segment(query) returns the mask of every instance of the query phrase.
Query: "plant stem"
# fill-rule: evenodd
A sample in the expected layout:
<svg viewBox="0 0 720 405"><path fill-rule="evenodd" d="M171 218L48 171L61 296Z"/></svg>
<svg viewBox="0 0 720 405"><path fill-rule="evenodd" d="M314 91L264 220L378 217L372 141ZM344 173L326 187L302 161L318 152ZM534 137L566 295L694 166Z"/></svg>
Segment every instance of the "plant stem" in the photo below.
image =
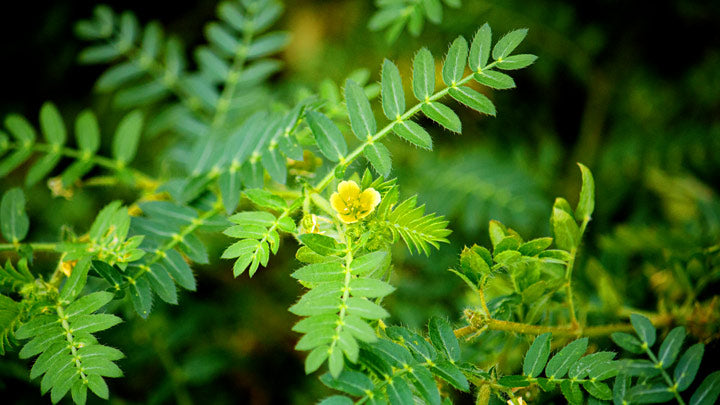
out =
<svg viewBox="0 0 720 405"><path fill-rule="evenodd" d="M670 392L672 392L676 399L679 404L684 405L686 404L680 395L677 390L677 386L670 377L665 370L662 365L652 351L651 351L645 342L642 347L657 369L660 370L662 376L668 386Z"/></svg>
<svg viewBox="0 0 720 405"><path fill-rule="evenodd" d="M571 326L577 329L579 326L576 315L575 310L572 288L572 275L578 247L576 245L570 252L570 259L567 265L565 275L567 300L570 314ZM579 230L578 244L581 241L590 218L585 216Z"/></svg>
<svg viewBox="0 0 720 405"><path fill-rule="evenodd" d="M446 95L451 88L455 88L469 81L473 78L474 72L453 85L445 88L432 95L427 99L415 105L408 110L397 119L389 123L375 134L371 136L349 154L341 159L315 187L315 192L319 193L327 187L334 177L335 170L342 165L349 164L360 155L366 146L380 140L390 133L393 127L398 123L408 120L421 109L422 105L426 104L439 99ZM483 68L483 70L489 70L498 62L492 62Z"/></svg>
<svg viewBox="0 0 720 405"><path fill-rule="evenodd" d="M487 318L473 311L467 310L466 315L470 322L470 325L454 330L456 337L467 336L483 328L494 330L512 332L533 335L538 335L549 332L557 336L578 337L582 336L591 337L605 336L615 332L626 332L634 330L630 323L619 323L585 327L532 325L520 323ZM653 322L656 326L661 326L669 323L666 317L656 316Z"/></svg>
<svg viewBox="0 0 720 405"><path fill-rule="evenodd" d="M55 251L58 245L54 243L3 243L0 246L0 251L13 251L18 249L22 246L28 246L34 251Z"/></svg>
<svg viewBox="0 0 720 405"><path fill-rule="evenodd" d="M95 165L119 172L127 172L131 174L137 186L142 189L153 190L160 185L159 181L145 174L138 170L126 167L122 163L106 157L94 155L85 151L44 143L35 143L29 146L17 143L8 143L6 148L17 150L24 149L47 154L57 154L75 159L79 161L91 162Z"/></svg>

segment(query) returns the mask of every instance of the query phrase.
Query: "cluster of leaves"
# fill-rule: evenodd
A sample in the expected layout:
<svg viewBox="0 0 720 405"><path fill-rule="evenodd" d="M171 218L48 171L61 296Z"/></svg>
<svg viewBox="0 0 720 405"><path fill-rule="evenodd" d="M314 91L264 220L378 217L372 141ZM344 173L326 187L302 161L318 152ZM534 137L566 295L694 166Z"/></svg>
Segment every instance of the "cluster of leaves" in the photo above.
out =
<svg viewBox="0 0 720 405"><path fill-rule="evenodd" d="M11 114L5 118L5 125L14 139L13 143L4 132L0 131L0 157L7 151L13 151L0 162L0 177L6 176L36 154L42 154L41 158L37 159L27 173L24 185L29 187L50 175L64 157L75 161L50 181L49 186L56 195L68 197L72 195L70 188L96 166L112 171L119 179L132 183L147 181L144 177L126 167L134 158L136 154L143 125L143 114L138 110L132 111L120 121L114 134L112 145L112 157L108 158L97 155L100 144L101 134L95 114L88 110L81 112L75 120L75 133L77 148L66 147L67 137L66 125L54 104L48 102L42 106L39 116L39 124L46 142L38 142L36 129L22 116Z"/></svg>
<svg viewBox="0 0 720 405"><path fill-rule="evenodd" d="M400 35L406 26L411 35L418 36L422 31L426 19L435 24L441 24L443 17L443 2L448 6L454 8L460 8L462 4L460 0L416 0L376 0L376 4L378 9L371 17L368 24L368 28L373 31L377 31L386 29L386 38L388 42L394 42Z"/></svg>
<svg viewBox="0 0 720 405"><path fill-rule="evenodd" d="M290 206L282 199L262 189L245 190L244 195L259 207L281 212L278 216L266 211L245 211L234 214L228 218L234 225L224 230L224 234L233 238L242 239L228 247L221 256L226 259L237 258L233 267L233 273L236 278L249 267L250 278L254 275L260 265L266 266L269 260L270 252L277 253L280 245L280 235L278 231L292 233L296 232L296 224L288 214L296 209L301 200L297 200L295 204Z"/></svg>
<svg viewBox="0 0 720 405"><path fill-rule="evenodd" d="M468 363L459 363L461 355L460 346L449 323L443 318L434 317L428 322L428 336L423 336L405 327L394 326L388 327L371 343L362 343L360 347L360 361L350 369L344 369L337 377L328 372L319 379L329 387L358 398L357 403L387 403L396 405L421 402L434 405L445 403L438 387L437 380L445 381L460 391L469 391L470 385L465 375L484 375ZM346 396L334 395L319 402L325 405L343 405L355 403Z"/></svg>
<svg viewBox="0 0 720 405"><path fill-rule="evenodd" d="M617 353L609 351L598 351L586 355L588 347L588 338L577 339L568 344L551 357L551 333L545 333L535 338L527 352L523 364L523 375L510 375L501 377L497 382L504 386L514 388L527 387L536 383L543 391L552 391L559 387L564 397L572 404L584 404L583 389L600 404L610 400L617 404L646 403L663 403L674 399L683 404L681 393L690 387L695 378L703 356L704 345L700 343L690 346L678 360L686 335L686 328L679 326L670 331L661 344L657 354L650 350L656 341L656 330L648 318L632 313L631 320L636 336L621 332L612 333L612 339L616 344L631 353L645 353L651 360L624 359L615 360ZM720 393L720 371L707 376L690 398L689 403L695 405L715 403ZM671 377L668 371L674 363L675 367Z"/></svg>
<svg viewBox="0 0 720 405"><path fill-rule="evenodd" d="M38 356L30 372L30 379L43 375L40 391L44 394L50 390L52 403L56 403L70 391L74 402L80 404L86 403L88 388L100 398L109 399L109 390L103 377L122 377L122 371L114 362L124 356L119 350L98 343L93 334L107 329L121 322L120 318L112 314L94 313L113 299L113 293L99 291L77 298L84 286L91 263L87 259L78 263L54 302L46 302L40 310L41 315L35 316L15 331L15 337L21 340L30 339L19 353L19 358L28 358Z"/></svg>

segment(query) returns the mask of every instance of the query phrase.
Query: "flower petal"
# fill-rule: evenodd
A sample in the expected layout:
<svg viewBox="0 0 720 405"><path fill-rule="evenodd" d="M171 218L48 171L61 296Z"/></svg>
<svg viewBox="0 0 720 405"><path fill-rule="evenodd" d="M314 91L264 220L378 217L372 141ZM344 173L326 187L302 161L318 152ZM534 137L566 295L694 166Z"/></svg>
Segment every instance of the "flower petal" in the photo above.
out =
<svg viewBox="0 0 720 405"><path fill-rule="evenodd" d="M348 224L357 222L359 218L355 215L351 214L338 214L338 215L342 222Z"/></svg>
<svg viewBox="0 0 720 405"><path fill-rule="evenodd" d="M363 211L368 211L368 213L372 212L375 208L380 202L381 196L379 192L373 188L368 188L361 193L359 197L359 201Z"/></svg>
<svg viewBox="0 0 720 405"><path fill-rule="evenodd" d="M330 203L333 209L339 213L345 213L349 212L346 202L341 196L340 194L336 192L331 195L330 199Z"/></svg>
<svg viewBox="0 0 720 405"><path fill-rule="evenodd" d="M344 201L348 201L346 200L357 198L360 193L360 188L357 183L351 180L352 181L343 181L339 183L338 188L338 192Z"/></svg>

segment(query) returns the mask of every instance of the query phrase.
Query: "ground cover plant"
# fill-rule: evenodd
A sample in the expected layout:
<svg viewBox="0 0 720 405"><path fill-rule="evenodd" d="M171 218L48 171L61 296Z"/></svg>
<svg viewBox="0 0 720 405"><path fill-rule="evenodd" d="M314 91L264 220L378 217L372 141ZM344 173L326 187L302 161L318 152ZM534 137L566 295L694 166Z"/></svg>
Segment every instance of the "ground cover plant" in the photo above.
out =
<svg viewBox="0 0 720 405"><path fill-rule="evenodd" d="M531 23L505 8L451 0L343 2L330 6L269 0L225 0L216 4L196 46L183 45L182 32L139 17L131 10L103 5L89 7L74 25L77 67L99 73L87 106L43 100L37 113L6 113L0 131L0 256L0 389L13 403L39 402L242 403L401 404L649 403L714 404L720 395L720 372L714 363L720 327L717 288L720 277L720 203L711 182L717 179L720 94L705 90L717 81L718 53L710 51L674 86L657 96L657 78L646 72L605 73L590 63L605 39L595 28L574 27L532 7L524 12L556 28ZM548 122L543 90L527 97L522 85L540 86L555 69L586 80L590 89L576 145L562 138ZM350 13L356 50L340 38L321 56L313 43L317 29L332 30L312 15L332 16L340 10ZM554 29L577 30L579 51L556 37ZM628 97L611 104L610 83ZM691 94L668 110L664 101L680 94ZM554 5L560 11L571 13L571 6Z"/></svg>

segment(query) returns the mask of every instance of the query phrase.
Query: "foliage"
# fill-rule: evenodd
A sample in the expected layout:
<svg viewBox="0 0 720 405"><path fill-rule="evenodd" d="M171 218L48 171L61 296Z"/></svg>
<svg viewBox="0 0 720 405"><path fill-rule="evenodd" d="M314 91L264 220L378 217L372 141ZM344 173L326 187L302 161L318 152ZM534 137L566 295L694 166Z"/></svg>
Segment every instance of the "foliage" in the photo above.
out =
<svg viewBox="0 0 720 405"><path fill-rule="evenodd" d="M304 374L320 373L317 389L295 401L346 404L462 403L472 397L477 404L557 401L562 395L569 403L714 403L719 396L718 375L701 362L720 334L716 288L720 275L720 201L713 190L694 177L650 163L673 152L643 150L643 174L617 182L615 165L636 149L614 135L604 156L579 165L580 187L559 164L558 141L505 145L520 130L509 124L517 113L502 97L528 79L517 71L533 65L538 57L518 51L529 29L514 29L494 40L490 24L461 29L473 37L455 36L441 61L433 55L433 40L417 51L401 36L405 26L414 37L420 35L426 19L446 30L445 5L467 14L477 5L447 0L378 1L367 27L381 31L400 53L382 61L375 84L371 71L355 67L343 80L295 81L281 63L298 47L282 29L284 6L275 0L223 0L204 30L206 43L193 48L189 59L181 40L154 21L142 26L134 13L99 5L90 19L76 23L76 34L91 44L78 54L79 63L108 65L95 84L98 99L109 101L81 111L73 121L63 117L74 110L45 101L36 124L18 114L7 115L0 136L0 177L8 186L0 201L0 250L7 259L0 268L0 352L28 380L35 380L54 404L64 399L86 404L88 389L104 400L121 385L104 379L133 376L156 355L164 377L149 401L191 403L188 386L202 386L264 343L274 355L291 339L304 361ZM665 218L657 221L651 208L632 208L625 224L609 226L631 184L641 182ZM234 327L242 318L277 329L262 338ZM551 206L543 203L565 179L577 199L556 198ZM83 220L66 220L47 207L67 203ZM245 285L245 293L214 301L216 290ZM670 139L660 142L685 161L692 153ZM253 290L266 287L285 299L257 301ZM36 197L44 181L54 199L48 203ZM487 237L462 246L486 222ZM482 129L489 134L480 141L467 136ZM426 298L439 302L431 311L422 303ZM454 277L429 270L449 267ZM48 232L48 220L63 224ZM626 351L619 356L609 341Z"/></svg>

